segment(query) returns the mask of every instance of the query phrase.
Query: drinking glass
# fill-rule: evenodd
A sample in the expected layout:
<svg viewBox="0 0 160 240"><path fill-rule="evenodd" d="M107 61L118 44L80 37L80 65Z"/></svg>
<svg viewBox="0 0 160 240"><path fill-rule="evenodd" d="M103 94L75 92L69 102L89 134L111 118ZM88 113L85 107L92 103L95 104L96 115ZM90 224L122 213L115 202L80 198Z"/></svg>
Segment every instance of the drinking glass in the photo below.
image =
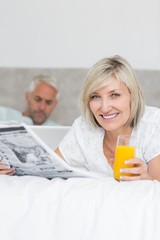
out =
<svg viewBox="0 0 160 240"><path fill-rule="evenodd" d="M130 176L133 174L125 173L121 173L120 170L122 168L133 168L134 166L134 164L125 164L125 160L127 160L135 157L135 153L136 149L135 144L135 139L127 135L119 135L117 139L117 143L115 156L114 167L113 165L114 178L119 181L120 180L120 176Z"/></svg>

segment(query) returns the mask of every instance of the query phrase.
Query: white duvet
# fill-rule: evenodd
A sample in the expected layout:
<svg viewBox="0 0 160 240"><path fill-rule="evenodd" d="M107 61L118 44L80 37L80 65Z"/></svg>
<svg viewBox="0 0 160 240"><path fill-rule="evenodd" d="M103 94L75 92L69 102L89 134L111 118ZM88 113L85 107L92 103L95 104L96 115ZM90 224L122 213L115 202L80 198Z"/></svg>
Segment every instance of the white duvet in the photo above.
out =
<svg viewBox="0 0 160 240"><path fill-rule="evenodd" d="M160 182L156 181L148 181L118 182L111 178L96 179L92 178L71 178L67 180L59 179L48 180L44 178L29 176L22 177L12 176L0 176L0 240L160 240Z"/></svg>

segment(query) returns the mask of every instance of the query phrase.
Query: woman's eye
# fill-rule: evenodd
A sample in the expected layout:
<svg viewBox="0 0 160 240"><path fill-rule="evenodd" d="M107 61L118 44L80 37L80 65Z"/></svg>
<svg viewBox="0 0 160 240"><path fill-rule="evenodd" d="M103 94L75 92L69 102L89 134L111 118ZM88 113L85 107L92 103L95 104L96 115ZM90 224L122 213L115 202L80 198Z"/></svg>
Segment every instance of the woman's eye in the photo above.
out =
<svg viewBox="0 0 160 240"><path fill-rule="evenodd" d="M98 99L100 97L97 95L92 95L91 97L90 95L90 100Z"/></svg>
<svg viewBox="0 0 160 240"><path fill-rule="evenodd" d="M119 97L121 95L117 93L112 93L112 95L110 96L115 97Z"/></svg>

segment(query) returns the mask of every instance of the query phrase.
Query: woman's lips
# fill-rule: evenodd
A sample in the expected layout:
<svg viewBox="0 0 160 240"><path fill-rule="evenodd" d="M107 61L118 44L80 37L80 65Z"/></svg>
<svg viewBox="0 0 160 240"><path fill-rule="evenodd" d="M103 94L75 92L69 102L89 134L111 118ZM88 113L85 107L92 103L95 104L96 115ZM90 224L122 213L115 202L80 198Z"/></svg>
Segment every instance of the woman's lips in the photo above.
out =
<svg viewBox="0 0 160 240"><path fill-rule="evenodd" d="M115 114L105 115L100 115L105 119L113 119L119 114L117 113L113 113Z"/></svg>

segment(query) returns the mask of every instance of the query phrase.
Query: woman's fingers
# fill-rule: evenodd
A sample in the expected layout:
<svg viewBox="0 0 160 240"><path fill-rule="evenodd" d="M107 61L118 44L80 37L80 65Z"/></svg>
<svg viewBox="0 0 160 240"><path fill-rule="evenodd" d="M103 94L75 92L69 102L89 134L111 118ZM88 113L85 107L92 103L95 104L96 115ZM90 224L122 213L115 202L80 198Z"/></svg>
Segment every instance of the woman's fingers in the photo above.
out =
<svg viewBox="0 0 160 240"><path fill-rule="evenodd" d="M141 180L145 178L146 175L148 175L147 170L147 164L146 166L145 162L138 158L132 158L134 159L127 160L126 159L125 164L128 165L128 169L127 167L125 168L120 169L120 172L123 173L125 174L121 176L120 180L125 181ZM130 164L134 164L134 167L129 167ZM127 175L128 173L129 175L129 176Z"/></svg>
<svg viewBox="0 0 160 240"><path fill-rule="evenodd" d="M0 174L2 174L13 175L15 171L14 170L11 166L2 164L0 164Z"/></svg>
<svg viewBox="0 0 160 240"><path fill-rule="evenodd" d="M4 169L10 169L11 168L10 165L0 164L0 170L4 170L2 169L6 170Z"/></svg>
<svg viewBox="0 0 160 240"><path fill-rule="evenodd" d="M142 179L141 175L137 175L139 176L120 176L120 181L129 181L142 180Z"/></svg>

